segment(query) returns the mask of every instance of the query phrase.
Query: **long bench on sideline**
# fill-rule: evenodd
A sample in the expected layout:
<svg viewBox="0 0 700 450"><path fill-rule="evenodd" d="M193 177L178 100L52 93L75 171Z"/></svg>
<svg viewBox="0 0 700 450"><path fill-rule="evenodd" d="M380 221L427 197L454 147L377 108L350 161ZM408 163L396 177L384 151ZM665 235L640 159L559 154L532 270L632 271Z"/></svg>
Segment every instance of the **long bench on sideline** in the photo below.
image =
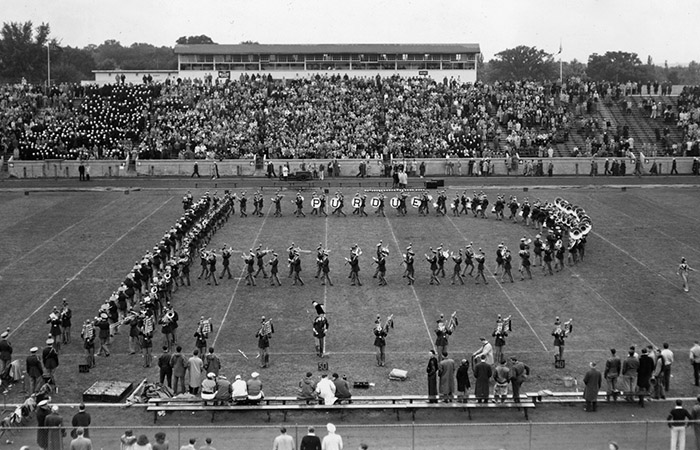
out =
<svg viewBox="0 0 700 450"><path fill-rule="evenodd" d="M485 403L477 403L475 398L472 394L465 403L456 398L451 402L447 403L443 402L430 403L427 395L417 396L354 396L340 404L326 405L313 400L301 400L294 397L265 397L256 404L239 404L213 405L210 400L206 405L203 399L197 397L167 398L154 398L149 400L147 411L154 412L154 424L160 415L170 412L209 412L213 423L216 412L235 412L262 411L267 413L268 421L270 421L272 412L281 412L285 422L289 411L341 411L341 417L343 412L351 410L394 410L399 421L401 411L410 412L414 421L416 410L435 409L458 409L467 412L469 419L472 420L471 411L475 409L512 409L523 410L525 418L528 421L528 409L535 409L535 402L521 395L522 402L518 403L514 402L510 398L504 402L495 402L491 399Z"/></svg>
<svg viewBox="0 0 700 450"><path fill-rule="evenodd" d="M584 403L583 392L562 392L541 391L537 392L530 392L526 394L528 400L534 403L544 402L551 403ZM598 391L598 401L609 403L631 403L638 402L643 409L646 400L650 397L650 393L642 391L632 392L618 391L615 396L609 394L605 391Z"/></svg>

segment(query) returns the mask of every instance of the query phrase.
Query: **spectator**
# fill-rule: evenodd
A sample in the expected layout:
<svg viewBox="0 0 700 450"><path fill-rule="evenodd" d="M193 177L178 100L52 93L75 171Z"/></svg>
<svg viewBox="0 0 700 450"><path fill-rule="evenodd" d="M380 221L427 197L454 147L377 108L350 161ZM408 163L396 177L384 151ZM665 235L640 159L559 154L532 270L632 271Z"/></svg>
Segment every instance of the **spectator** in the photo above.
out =
<svg viewBox="0 0 700 450"><path fill-rule="evenodd" d="M44 425L48 431L48 443L47 450L63 450L63 439L66 435L66 432L63 426L63 420L59 413L59 408L56 404L51 407L51 413L44 419Z"/></svg>
<svg viewBox="0 0 700 450"><path fill-rule="evenodd" d="M273 450L295 450L295 446L294 441L292 437L286 434L286 429L283 425L280 429L280 434L274 439L273 446Z"/></svg>
<svg viewBox="0 0 700 450"><path fill-rule="evenodd" d="M145 434L141 434L138 438L134 447L133 446L134 450L152 450L152 447L146 435Z"/></svg>
<svg viewBox="0 0 700 450"><path fill-rule="evenodd" d="M120 449L123 450L134 450L136 445L137 439L133 434L133 430L126 430L124 434L121 436L120 441L121 444Z"/></svg>
<svg viewBox="0 0 700 450"><path fill-rule="evenodd" d="M190 438L188 444L184 445L179 449L181 450L196 450L195 446L196 440L196 438Z"/></svg>
<svg viewBox="0 0 700 450"><path fill-rule="evenodd" d="M263 385L259 377L259 372L253 372L250 379L246 383L248 398L249 403L257 404L263 397L264 399Z"/></svg>
<svg viewBox="0 0 700 450"><path fill-rule="evenodd" d="M663 349L661 352L661 357L663 361L663 369L662 373L663 377L663 383L665 391L668 392L670 388L671 369L674 361L674 353L669 348L669 343L663 343Z"/></svg>
<svg viewBox="0 0 700 450"><path fill-rule="evenodd" d="M597 401L598 393L602 383L602 377L600 372L596 368L596 362L590 362L589 365L590 369L585 375L583 381L585 387L584 388L583 396L586 404L584 411L591 412L595 412L597 409Z"/></svg>
<svg viewBox="0 0 700 450"><path fill-rule="evenodd" d="M307 435L302 438L300 445L299 450L322 450L321 441L319 437L315 435L315 430L313 426L309 426Z"/></svg>
<svg viewBox="0 0 700 450"><path fill-rule="evenodd" d="M347 400L351 399L352 395L351 395L349 382L347 380L346 375L340 378L337 373L333 373L333 383L335 384L337 401L335 403L340 404L343 400Z"/></svg>
<svg viewBox="0 0 700 450"><path fill-rule="evenodd" d="M152 446L153 450L169 450L169 443L166 439L166 433L162 432L157 432L154 437L155 441L155 442Z"/></svg>
<svg viewBox="0 0 700 450"><path fill-rule="evenodd" d="M216 392L214 398L215 405L222 405L229 404L232 399L232 386L231 384L224 375L219 375L216 380Z"/></svg>
<svg viewBox="0 0 700 450"><path fill-rule="evenodd" d="M46 449L48 446L48 431L45 427L45 420L47 416L51 413L51 408L49 405L49 399L45 399L40 401L37 405L36 415L37 423L37 443L40 449Z"/></svg>
<svg viewBox="0 0 700 450"><path fill-rule="evenodd" d="M82 427L78 427L75 432L76 436L70 443L70 450L92 450L92 444L89 438L84 437L84 431Z"/></svg>
<svg viewBox="0 0 700 450"><path fill-rule="evenodd" d="M457 387L458 397L460 402L465 403L468 397L468 391L471 387L469 377L469 363L467 359L462 359L459 367L456 373Z"/></svg>
<svg viewBox="0 0 700 450"><path fill-rule="evenodd" d="M79 407L79 411L72 417L71 425L75 428L81 427L84 431L84 437L89 439L89 427L91 423L91 418L90 414L86 412L85 404L80 403Z"/></svg>
<svg viewBox="0 0 700 450"><path fill-rule="evenodd" d="M203 368L203 362L199 355L199 350L195 349L193 352L193 356L188 359L187 365L189 392L194 395L199 394L200 386L202 380Z"/></svg>
<svg viewBox="0 0 700 450"><path fill-rule="evenodd" d="M343 450L343 444L342 437L336 433L336 428L334 424L328 423L326 426L328 433L322 440L322 446L323 450Z"/></svg>
<svg viewBox="0 0 700 450"><path fill-rule="evenodd" d="M172 367L173 383L173 393L176 395L185 391L184 377L185 377L187 367L187 363L182 353L182 347L178 345L176 348L176 352L171 356L170 365Z"/></svg>
<svg viewBox="0 0 700 450"><path fill-rule="evenodd" d="M247 382L242 380L241 375L236 375L234 382L231 386L232 398L234 402L247 402L248 399Z"/></svg>
<svg viewBox="0 0 700 450"><path fill-rule="evenodd" d="M331 405L335 403L337 399L335 395L336 390L335 385L328 377L327 374L322 374L321 379L317 385L315 391L318 396L322 399L325 405Z"/></svg>
<svg viewBox="0 0 700 450"><path fill-rule="evenodd" d="M311 372L307 372L305 378L299 382L299 393L297 398L301 400L307 400L307 404L311 400L316 400L316 394L315 392L316 388L316 384L313 379Z"/></svg>
<svg viewBox="0 0 700 450"><path fill-rule="evenodd" d="M205 443L206 443L204 446L200 447L200 450L216 450L215 448L211 446L212 440L209 436L205 439Z"/></svg>
<svg viewBox="0 0 700 450"><path fill-rule="evenodd" d="M216 393L217 389L217 385L216 376L213 372L209 372L201 384L201 396L203 400L205 400L204 404L206 405L208 400L214 400Z"/></svg>
<svg viewBox="0 0 700 450"><path fill-rule="evenodd" d="M674 409L672 409L667 417L667 422L671 432L671 450L685 450L686 433L686 428L690 425L689 420L692 420L692 416L688 412L682 405L682 400L676 400Z"/></svg>

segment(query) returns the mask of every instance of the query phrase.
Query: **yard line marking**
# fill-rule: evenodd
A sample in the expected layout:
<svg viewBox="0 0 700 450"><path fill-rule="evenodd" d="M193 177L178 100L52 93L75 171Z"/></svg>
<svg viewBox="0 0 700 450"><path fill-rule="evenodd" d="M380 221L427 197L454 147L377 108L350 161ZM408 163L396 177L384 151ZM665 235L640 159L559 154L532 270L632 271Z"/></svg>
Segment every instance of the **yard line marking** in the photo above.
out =
<svg viewBox="0 0 700 450"><path fill-rule="evenodd" d="M661 278L669 284L675 288L681 290L678 284L674 283L666 277L661 273L654 270L649 266L643 262L632 255L628 252L600 234L594 231L591 232L598 237L630 258L645 268L651 273L656 275ZM693 294L689 293L684 293L687 295L697 303L700 303L700 301Z"/></svg>
<svg viewBox="0 0 700 450"><path fill-rule="evenodd" d="M603 302L619 316L623 320L629 325L643 338L650 344L654 344L642 331L633 324L621 313L606 299L587 281L579 275L577 271L574 270L570 267L565 265L568 271L574 274L579 281L583 284L590 290Z"/></svg>
<svg viewBox="0 0 700 450"><path fill-rule="evenodd" d="M681 241L673 236L666 233L657 227L652 230L658 233L669 239L675 241L683 246L687 248L691 251L696 253L700 253L700 250L697 250L691 245ZM621 215L625 216L635 222L635 218L621 211L617 210L616 212ZM587 195L588 198L598 203L607 207L607 205L599 200L594 199L589 195ZM640 199L640 197L636 197Z"/></svg>
<svg viewBox="0 0 700 450"><path fill-rule="evenodd" d="M47 243L56 240L60 236L71 229L90 218L97 215L102 210L110 206L121 198L117 198L95 211L89 216L87 216L47 239L37 246L22 255L21 257L14 260L9 264L0 270L0 273L4 273L7 269L18 263L24 259L31 254L40 249Z"/></svg>
<svg viewBox="0 0 700 450"><path fill-rule="evenodd" d="M324 245L324 249L328 250L328 216L326 216L324 220L325 222L325 230ZM324 309L327 313L328 310L327 303L328 302L327 298L327 293L328 283L324 283ZM326 350L328 350L327 340L325 343L324 341L324 352L326 353L330 353Z"/></svg>
<svg viewBox="0 0 700 450"><path fill-rule="evenodd" d="M155 214L175 197L171 196L157 208L133 226L107 247L99 254L84 266L74 275L65 282L59 289L54 292L37 308L16 327L10 334L11 336L16 331L22 327L25 323L42 309L60 292L71 283L90 266L135 229Z"/></svg>
<svg viewBox="0 0 700 450"><path fill-rule="evenodd" d="M248 267L244 266L241 272L241 274L237 281L232 294L225 313L222 318L220 325L219 325L214 339L212 345L214 347L216 347L216 343L217 341L233 302L236 294L241 282L245 278L244 274ZM271 210L272 205L270 205L251 246L252 249L260 236L260 235Z"/></svg>
<svg viewBox="0 0 700 450"><path fill-rule="evenodd" d="M417 303L429 340L434 351L437 350L433 341L431 333L424 314L420 300L413 285L410 285L414 297ZM402 254L401 247L399 244L388 216L384 216L386 221L389 229L391 233L399 254L400 255Z"/></svg>
<svg viewBox="0 0 700 450"><path fill-rule="evenodd" d="M530 322L527 319L500 282L495 275L489 271L489 273L513 307L515 308L518 313L525 322L542 346L546 353L547 352L550 351L534 329ZM451 217L446 214L445 216L450 222L455 229L460 235L464 241L468 241L466 237L462 232L455 224Z"/></svg>

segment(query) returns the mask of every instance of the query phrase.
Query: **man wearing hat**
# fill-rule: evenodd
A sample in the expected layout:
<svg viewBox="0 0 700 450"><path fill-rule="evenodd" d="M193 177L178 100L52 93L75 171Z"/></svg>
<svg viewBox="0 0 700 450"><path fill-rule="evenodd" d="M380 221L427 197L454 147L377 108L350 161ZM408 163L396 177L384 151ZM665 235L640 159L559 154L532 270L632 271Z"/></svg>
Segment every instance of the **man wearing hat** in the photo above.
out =
<svg viewBox="0 0 700 450"><path fill-rule="evenodd" d="M42 364L37 355L38 347L32 347L30 350L30 355L26 359L26 372L30 379L31 385L31 393L37 392L37 391L41 385L40 382L43 381L43 368Z"/></svg>
<svg viewBox="0 0 700 450"><path fill-rule="evenodd" d="M51 408L49 405L49 399L43 399L38 402L36 411L37 427L37 445L42 449L46 449L48 446L48 431L45 427L45 422L46 418L51 412Z"/></svg>
<svg viewBox="0 0 700 450"><path fill-rule="evenodd" d="M252 404L258 404L263 397L264 399L263 386L261 381L259 378L259 372L253 372L250 379L246 383L247 392L248 398L248 402Z"/></svg>
<svg viewBox="0 0 700 450"><path fill-rule="evenodd" d="M336 433L336 428L334 424L328 423L326 427L328 432L328 434L323 438L322 443L322 448L325 450L343 450L343 444L342 437Z"/></svg>
<svg viewBox="0 0 700 450"><path fill-rule="evenodd" d="M584 386L585 384L583 395L585 401L585 405L584 411L591 412L595 412L597 409L597 399L600 388L602 384L602 374L597 370L595 362L590 362L589 365L590 369L585 375L583 380Z"/></svg>
<svg viewBox="0 0 700 450"><path fill-rule="evenodd" d="M320 304L314 301L312 304L315 308L317 315L313 323L313 332L314 336L317 340L316 351L318 356L323 357L325 356L325 339L329 325L328 321L325 314L325 310L322 304Z"/></svg>
<svg viewBox="0 0 700 450"><path fill-rule="evenodd" d="M0 373L4 373L7 368L11 363L12 359L13 348L7 338L9 337L9 328L0 335Z"/></svg>
<svg viewBox="0 0 700 450"><path fill-rule="evenodd" d="M246 381L242 380L241 375L236 375L234 381L231 385L231 396L234 402L247 402L248 394L247 389L247 385Z"/></svg>
<svg viewBox="0 0 700 450"><path fill-rule="evenodd" d="M49 377L53 379L55 369L59 366L59 362L58 353L54 347L55 342L53 338L49 338L46 342L46 346L42 352L42 359L44 367Z"/></svg>

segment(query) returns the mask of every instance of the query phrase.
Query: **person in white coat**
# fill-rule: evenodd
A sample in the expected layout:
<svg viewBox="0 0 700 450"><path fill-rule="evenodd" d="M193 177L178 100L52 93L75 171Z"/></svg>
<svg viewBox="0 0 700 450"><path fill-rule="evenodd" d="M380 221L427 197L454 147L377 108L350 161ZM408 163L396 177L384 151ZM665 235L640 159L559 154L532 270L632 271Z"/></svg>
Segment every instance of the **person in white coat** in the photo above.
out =
<svg viewBox="0 0 700 450"><path fill-rule="evenodd" d="M336 389L335 384L328 378L327 374L323 374L320 381L318 383L315 391L319 397L319 398L323 399L325 405L331 405L335 403L337 399L335 395Z"/></svg>

